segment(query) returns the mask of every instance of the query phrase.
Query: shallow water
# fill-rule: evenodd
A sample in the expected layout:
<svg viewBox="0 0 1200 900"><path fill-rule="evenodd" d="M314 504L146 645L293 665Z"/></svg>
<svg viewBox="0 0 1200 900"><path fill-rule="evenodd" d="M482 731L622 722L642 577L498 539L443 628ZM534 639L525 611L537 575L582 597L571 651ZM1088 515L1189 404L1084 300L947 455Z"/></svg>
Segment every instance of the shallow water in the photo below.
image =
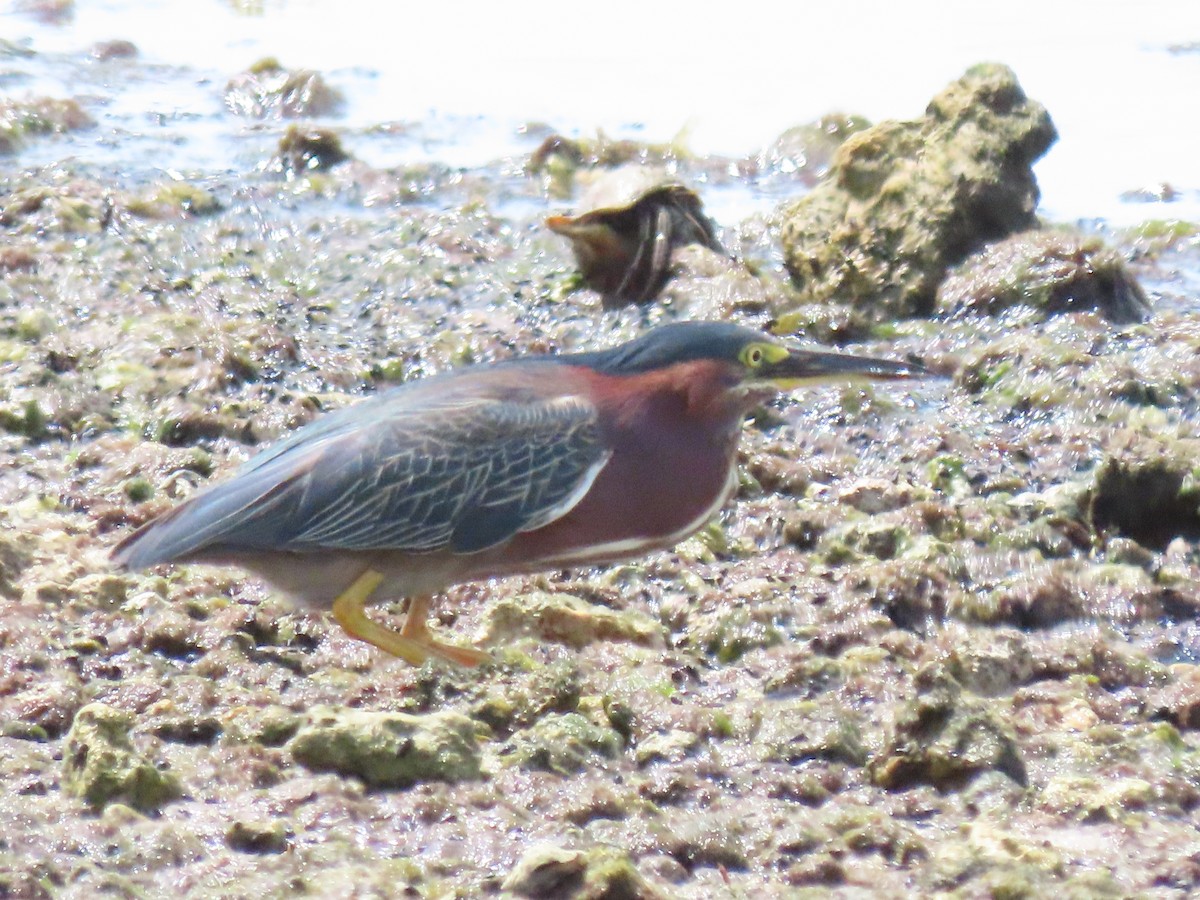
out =
<svg viewBox="0 0 1200 900"><path fill-rule="evenodd" d="M294 0L250 3L101 0L77 3L73 15L56 23L40 22L15 2L0 14L0 36L30 47L37 56L4 60L6 93L80 97L102 127L55 141L37 141L19 154L20 165L33 165L69 156L125 167L135 162L160 169L211 171L254 165L271 151L279 129L224 114L221 91L228 78L264 56L277 56L286 66L318 69L347 96L345 111L336 121L352 153L373 165L390 166L431 159L454 166L473 166L529 152L538 142L522 126L541 121L572 135L608 134L658 142L681 137L695 153L750 157L789 127L837 110L878 118L915 118L928 98L975 61L998 60L1013 67L1029 95L1048 106L1062 138L1037 167L1047 218L1126 224L1152 218L1200 219L1200 123L1193 114L1200 83L1200 13L1192 0L1156 0L1140 4L1108 2L1008 3L1002 9L966 6L949 15L932 0L895 4L856 2L817 9L788 3L757 6L754 17L712 19L621 0L584 22L543 0L514 9L481 0L455 4L385 5L363 0ZM98 40L131 39L141 52L137 61L92 62L85 51ZM1178 194L1173 202L1125 202L1121 194L1166 184ZM752 192L727 211L743 215L775 205L769 193Z"/></svg>

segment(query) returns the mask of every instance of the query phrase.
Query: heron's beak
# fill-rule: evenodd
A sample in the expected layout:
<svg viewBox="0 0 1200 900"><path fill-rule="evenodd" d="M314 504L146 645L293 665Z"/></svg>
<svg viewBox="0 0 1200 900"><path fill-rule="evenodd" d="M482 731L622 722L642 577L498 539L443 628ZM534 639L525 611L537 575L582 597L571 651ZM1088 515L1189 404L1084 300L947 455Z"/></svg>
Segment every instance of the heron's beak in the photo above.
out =
<svg viewBox="0 0 1200 900"><path fill-rule="evenodd" d="M864 379L891 380L926 377L933 374L919 364L843 354L812 351L789 347L786 355L772 362L764 363L759 376L781 389L788 390L808 385L839 381L851 381Z"/></svg>

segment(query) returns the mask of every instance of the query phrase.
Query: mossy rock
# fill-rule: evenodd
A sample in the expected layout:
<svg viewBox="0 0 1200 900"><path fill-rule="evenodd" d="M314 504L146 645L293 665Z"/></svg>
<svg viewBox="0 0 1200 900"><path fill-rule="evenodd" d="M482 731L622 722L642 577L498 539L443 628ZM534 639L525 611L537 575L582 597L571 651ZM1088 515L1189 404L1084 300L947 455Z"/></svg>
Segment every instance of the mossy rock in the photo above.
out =
<svg viewBox="0 0 1200 900"><path fill-rule="evenodd" d="M184 216L202 216L214 214L222 209L221 204L211 192L197 185L182 181L170 181L159 185L140 197L129 200L126 206L131 214L152 219L166 219Z"/></svg>
<svg viewBox="0 0 1200 900"><path fill-rule="evenodd" d="M160 769L136 751L129 737L134 721L132 714L101 703L91 703L78 710L66 737L63 758L64 771L63 784L67 793L82 799L96 811L117 800L144 811L155 810L181 794L179 782L172 773Z"/></svg>
<svg viewBox="0 0 1200 900"><path fill-rule="evenodd" d="M760 154L758 163L769 172L774 171L793 177L814 179L826 173L832 164L838 148L851 136L868 128L871 124L861 116L842 114L829 114L815 121L792 127L785 131Z"/></svg>
<svg viewBox="0 0 1200 900"><path fill-rule="evenodd" d="M10 153L20 149L26 136L64 133L94 127L95 121L76 100L53 98L44 96L22 99L0 99L0 153Z"/></svg>
<svg viewBox="0 0 1200 900"><path fill-rule="evenodd" d="M613 728L596 724L580 713L548 714L531 727L515 734L507 749L507 756L521 768L566 774L581 771L591 764L604 759L613 759L620 755L622 747L621 737Z"/></svg>
<svg viewBox="0 0 1200 900"><path fill-rule="evenodd" d="M1023 786L1028 779L1012 726L999 714L999 703L972 696L940 665L929 665L916 676L917 696L902 707L897 716L886 749L871 761L870 769L874 782L890 789L904 789L915 784L929 784L940 789L950 789L961 785L980 772L990 770L1002 772Z"/></svg>
<svg viewBox="0 0 1200 900"><path fill-rule="evenodd" d="M868 759L859 724L852 715L835 709L831 705L805 700L789 700L769 701L762 704L763 726L754 743L760 747L764 760L794 764L813 759L841 762L857 767L864 766Z"/></svg>
<svg viewBox="0 0 1200 900"><path fill-rule="evenodd" d="M1163 550L1176 536L1195 541L1200 534L1200 441L1134 437L1113 449L1096 470L1092 484L1086 495L1086 521L1094 533L1123 535L1149 547Z"/></svg>
<svg viewBox="0 0 1200 900"><path fill-rule="evenodd" d="M1150 311L1147 297L1118 252L1104 244L1100 238L1062 230L1030 230L995 243L970 256L948 275L937 291L938 310L949 315L976 314L996 315L1014 306L1033 308L1042 318L1061 313L1094 310L1116 323L1142 322Z"/></svg>
<svg viewBox="0 0 1200 900"><path fill-rule="evenodd" d="M329 129L299 126L291 123L279 142L275 163L284 174L299 175L310 172L327 170L351 158L343 147L338 133Z"/></svg>
<svg viewBox="0 0 1200 900"><path fill-rule="evenodd" d="M1012 71L1003 65L985 64L974 67L932 100L924 117L911 122L886 121L850 136L838 151L828 178L809 194L781 210L784 259L804 303L847 302L871 322L927 314L934 310L936 291L948 268L982 245L1034 226L1039 193L1031 167L1057 137L1046 109L1025 97Z"/></svg>
<svg viewBox="0 0 1200 900"><path fill-rule="evenodd" d="M319 73L308 69L287 70L275 58L264 58L230 80L225 89L225 104L233 114L257 119L272 118L286 119L334 115L342 109L345 101L341 91L329 85Z"/></svg>
<svg viewBox="0 0 1200 900"><path fill-rule="evenodd" d="M319 708L310 713L309 720L288 743L287 747L297 761L311 769L361 778L368 786L380 788L400 788L424 781L456 782L478 778L480 774L480 757L477 739L477 724L465 715L450 711L418 715L345 709Z"/></svg>
<svg viewBox="0 0 1200 900"><path fill-rule="evenodd" d="M599 641L621 641L646 646L663 646L663 627L647 617L630 611L620 612L591 604L567 594L536 592L500 600L489 607L480 642L487 646L506 642L518 635L531 635L578 649Z"/></svg>
<svg viewBox="0 0 1200 900"><path fill-rule="evenodd" d="M503 890L521 897L536 898L568 898L578 900L655 900L661 896L640 874L626 852L616 847L597 846L582 850L567 849L550 844L536 844L525 853L502 883Z"/></svg>

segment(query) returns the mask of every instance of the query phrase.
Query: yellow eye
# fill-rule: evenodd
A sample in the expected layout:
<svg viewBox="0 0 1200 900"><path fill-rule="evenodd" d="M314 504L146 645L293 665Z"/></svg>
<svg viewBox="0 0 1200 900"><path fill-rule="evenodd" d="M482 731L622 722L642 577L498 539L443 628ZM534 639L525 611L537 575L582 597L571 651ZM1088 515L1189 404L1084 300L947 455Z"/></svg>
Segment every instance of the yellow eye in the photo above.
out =
<svg viewBox="0 0 1200 900"><path fill-rule="evenodd" d="M743 365L750 369L758 369L765 363L774 363L787 356L787 349L768 343L755 343L747 344L739 353L739 358Z"/></svg>

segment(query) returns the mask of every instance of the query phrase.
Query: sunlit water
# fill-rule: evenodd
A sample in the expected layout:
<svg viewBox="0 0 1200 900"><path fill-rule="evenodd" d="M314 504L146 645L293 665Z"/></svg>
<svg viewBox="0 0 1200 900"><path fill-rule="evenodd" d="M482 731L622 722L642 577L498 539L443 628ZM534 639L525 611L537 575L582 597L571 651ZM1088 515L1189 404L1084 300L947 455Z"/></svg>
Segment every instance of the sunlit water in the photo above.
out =
<svg viewBox="0 0 1200 900"><path fill-rule="evenodd" d="M336 121L354 155L383 167L428 159L466 167L528 152L538 142L521 127L539 121L570 134L606 133L662 142L682 134L692 151L741 157L756 153L787 128L835 110L859 113L872 119L917 117L933 94L975 62L994 59L1013 66L1028 94L1047 105L1062 137L1037 167L1045 215L1056 220L1103 219L1114 225L1154 218L1200 219L1200 126L1194 99L1200 95L1200 4L1193 0L1134 2L1011 2L1006 4L866 3L733 5L707 12L703 6L674 7L625 0L583 7L547 2L509 4L472 0L451 4L396 4L365 0L279 0L259 4L198 0L80 0L71 19L45 25L15 2L0 11L0 37L23 43L38 55L2 60L6 95L80 96L102 127L63 139L33 142L18 158L26 166L70 156L201 172L243 168L268 156L279 132L226 113L221 96L228 78L264 56L276 56L288 67L315 68L346 95L348 105ZM92 62L85 52L95 41L130 39L141 51L137 61ZM1180 194L1174 202L1129 202L1121 194L1166 183ZM371 131L382 123L407 123L405 130ZM763 195L760 209L776 201Z"/></svg>

